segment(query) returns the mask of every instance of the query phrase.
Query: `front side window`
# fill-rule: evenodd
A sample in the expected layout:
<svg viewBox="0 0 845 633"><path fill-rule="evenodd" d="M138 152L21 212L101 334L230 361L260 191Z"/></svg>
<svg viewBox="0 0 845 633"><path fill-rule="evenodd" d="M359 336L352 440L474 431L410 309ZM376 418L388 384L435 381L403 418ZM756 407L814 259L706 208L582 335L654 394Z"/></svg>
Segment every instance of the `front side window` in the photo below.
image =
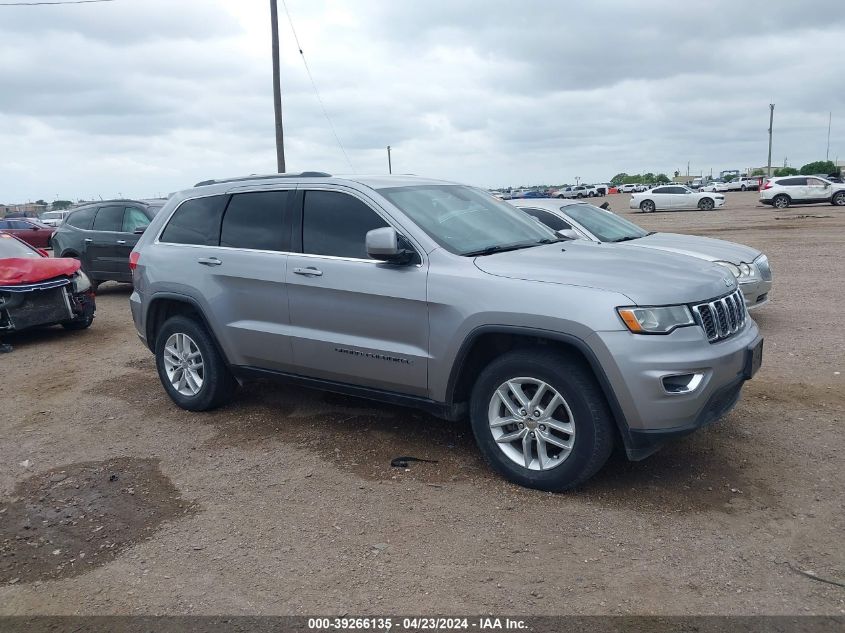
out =
<svg viewBox="0 0 845 633"><path fill-rule="evenodd" d="M126 207L123 221L122 232L133 233L137 229L147 227L150 222L145 213L136 207Z"/></svg>
<svg viewBox="0 0 845 633"><path fill-rule="evenodd" d="M91 228L92 221L97 207L90 207L75 211L69 215L65 222L68 225L79 229L88 230Z"/></svg>
<svg viewBox="0 0 845 633"><path fill-rule="evenodd" d="M588 204L578 204L564 207L560 209L602 242L619 242L645 237L649 233L631 222L610 212Z"/></svg>
<svg viewBox="0 0 845 633"><path fill-rule="evenodd" d="M187 200L178 207L159 238L159 242L191 245L218 246L220 237L220 229L223 212L228 196L218 195Z"/></svg>
<svg viewBox="0 0 845 633"><path fill-rule="evenodd" d="M106 206L99 209L94 219L93 230L98 231L120 232L123 224L124 210L124 206Z"/></svg>
<svg viewBox="0 0 845 633"><path fill-rule="evenodd" d="M220 246L247 249L275 251L284 251L286 242L284 234L284 212L288 195L288 191L263 191L243 193L233 195L224 214L220 234Z"/></svg>
<svg viewBox="0 0 845 633"><path fill-rule="evenodd" d="M331 191L306 191L303 210L302 238L303 252L311 254L363 259L368 259L365 242L367 231L388 226L386 222L371 208L353 196L344 193Z"/></svg>
<svg viewBox="0 0 845 633"><path fill-rule="evenodd" d="M570 224L549 211L535 208L521 208L524 212L533 217L549 228L555 231L568 230L572 228Z"/></svg>
<svg viewBox="0 0 845 633"><path fill-rule="evenodd" d="M554 233L509 204L490 197L481 190L461 185L423 185L380 189L379 193L402 211L436 242L454 254L472 255L481 250L522 248L557 240Z"/></svg>
<svg viewBox="0 0 845 633"><path fill-rule="evenodd" d="M816 178L808 178L807 183L809 187L820 188L824 188L827 183L820 179Z"/></svg>

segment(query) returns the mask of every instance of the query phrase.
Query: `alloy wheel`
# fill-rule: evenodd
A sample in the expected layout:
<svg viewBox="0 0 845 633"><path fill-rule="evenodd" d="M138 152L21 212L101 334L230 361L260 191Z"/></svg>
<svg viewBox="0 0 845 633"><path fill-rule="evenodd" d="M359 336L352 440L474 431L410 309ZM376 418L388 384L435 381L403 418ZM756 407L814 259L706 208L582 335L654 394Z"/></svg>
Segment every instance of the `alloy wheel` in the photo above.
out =
<svg viewBox="0 0 845 633"><path fill-rule="evenodd" d="M549 470L562 464L571 453L575 440L575 422L571 409L560 393L549 384L539 379L530 377L515 377L501 384L492 395L488 408L488 422L491 433L500 450L513 462L527 469L536 471Z"/></svg>
<svg viewBox="0 0 845 633"><path fill-rule="evenodd" d="M166 340L163 356L165 371L172 386L177 392L185 396L196 396L202 388L204 378L203 357L195 341L185 333L174 333Z"/></svg>

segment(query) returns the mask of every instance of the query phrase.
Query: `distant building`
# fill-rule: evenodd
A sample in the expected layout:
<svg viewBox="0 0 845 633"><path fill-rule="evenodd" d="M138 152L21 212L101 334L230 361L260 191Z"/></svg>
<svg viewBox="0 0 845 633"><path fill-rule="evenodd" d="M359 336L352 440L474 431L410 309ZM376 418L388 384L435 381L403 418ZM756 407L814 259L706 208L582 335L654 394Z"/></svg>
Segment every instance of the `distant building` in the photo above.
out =
<svg viewBox="0 0 845 633"><path fill-rule="evenodd" d="M0 204L0 215L5 216L12 213L18 214L22 213L29 217L35 217L47 210L47 205L32 203L24 203L20 204Z"/></svg>

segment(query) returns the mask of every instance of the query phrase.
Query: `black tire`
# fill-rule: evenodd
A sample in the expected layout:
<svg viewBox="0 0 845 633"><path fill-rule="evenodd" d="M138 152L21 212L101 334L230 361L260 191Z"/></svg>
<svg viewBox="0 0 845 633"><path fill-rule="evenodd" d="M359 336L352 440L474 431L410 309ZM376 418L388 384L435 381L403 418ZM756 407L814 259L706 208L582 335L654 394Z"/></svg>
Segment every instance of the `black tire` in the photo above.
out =
<svg viewBox="0 0 845 633"><path fill-rule="evenodd" d="M227 366L212 337L203 324L194 319L183 316L174 316L166 321L156 336L155 355L156 365L161 382L171 399L181 408L192 411L205 411L219 407L231 399L237 387L237 383ZM188 335L195 343L201 355L203 366L202 384L196 395L183 395L171 383L167 375L164 362L164 349L169 336L178 333Z"/></svg>
<svg viewBox="0 0 845 633"><path fill-rule="evenodd" d="M583 194L579 192L576 196L578 198L583 198Z"/></svg>
<svg viewBox="0 0 845 633"><path fill-rule="evenodd" d="M700 200L698 204L698 209L707 211L715 209L715 203L713 199L708 197L705 197Z"/></svg>
<svg viewBox="0 0 845 633"><path fill-rule="evenodd" d="M476 441L485 459L494 470L509 480L523 486L548 491L563 491L576 487L591 478L605 464L613 449L614 437L612 415L602 391L590 369L581 359L572 358L557 352L540 348L531 348L507 353L490 363L480 374L473 388L470 405L470 419ZM505 382L516 377L531 377L544 381L558 392L567 402L575 425L575 439L570 453L560 464L546 470L531 470L513 461L503 452L491 433L488 417L488 408L497 388Z"/></svg>
<svg viewBox="0 0 845 633"><path fill-rule="evenodd" d="M645 200L640 203L640 208L641 212L646 213L651 213L655 211L656 206L654 202L650 200Z"/></svg>
<svg viewBox="0 0 845 633"><path fill-rule="evenodd" d="M69 331L79 331L89 328L93 322L94 318L93 314L62 323L63 328Z"/></svg>
<svg viewBox="0 0 845 633"><path fill-rule="evenodd" d="M791 203L789 196L781 194L774 197L772 201L772 207L780 209L785 209L789 207Z"/></svg>
<svg viewBox="0 0 845 633"><path fill-rule="evenodd" d="M841 191L832 196L831 204L835 206L845 206L845 191Z"/></svg>

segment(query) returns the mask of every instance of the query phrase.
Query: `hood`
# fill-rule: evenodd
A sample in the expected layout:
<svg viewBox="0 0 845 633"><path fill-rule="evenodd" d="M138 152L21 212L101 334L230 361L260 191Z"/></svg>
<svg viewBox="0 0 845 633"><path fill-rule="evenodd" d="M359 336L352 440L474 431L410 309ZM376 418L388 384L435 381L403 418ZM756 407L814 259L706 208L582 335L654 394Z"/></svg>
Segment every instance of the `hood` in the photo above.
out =
<svg viewBox="0 0 845 633"><path fill-rule="evenodd" d="M79 260L68 258L31 257L33 258L6 258L0 259L0 286L12 286L22 284L35 283L62 276L72 276L80 267Z"/></svg>
<svg viewBox="0 0 845 633"><path fill-rule="evenodd" d="M670 233L656 233L651 235L628 242L627 245L648 248L692 256L710 261L725 261L739 265L742 261L750 264L761 252L745 245L712 238Z"/></svg>
<svg viewBox="0 0 845 633"><path fill-rule="evenodd" d="M530 248L477 257L474 264L487 274L516 279L596 288L625 295L636 305L663 305L700 302L724 295L736 288L736 280L727 270L704 260L667 252L618 244L599 244L583 241L568 241Z"/></svg>

